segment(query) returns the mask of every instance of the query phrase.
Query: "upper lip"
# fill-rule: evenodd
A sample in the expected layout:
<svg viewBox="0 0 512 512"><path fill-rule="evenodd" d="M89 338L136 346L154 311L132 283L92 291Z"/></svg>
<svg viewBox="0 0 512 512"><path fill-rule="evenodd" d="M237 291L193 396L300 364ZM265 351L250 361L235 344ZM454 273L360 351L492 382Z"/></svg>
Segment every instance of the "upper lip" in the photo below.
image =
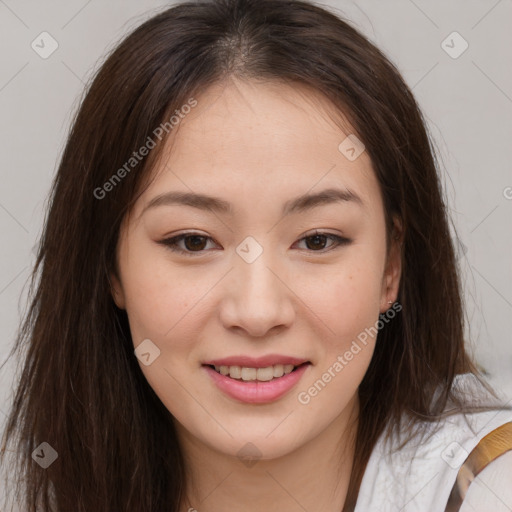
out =
<svg viewBox="0 0 512 512"><path fill-rule="evenodd" d="M263 368L280 364L284 365L291 364L297 366L309 361L303 358L299 358L290 356L274 354L271 354L255 358L243 355L226 357L221 359L210 360L203 363L204 365L223 366L236 366L254 368Z"/></svg>

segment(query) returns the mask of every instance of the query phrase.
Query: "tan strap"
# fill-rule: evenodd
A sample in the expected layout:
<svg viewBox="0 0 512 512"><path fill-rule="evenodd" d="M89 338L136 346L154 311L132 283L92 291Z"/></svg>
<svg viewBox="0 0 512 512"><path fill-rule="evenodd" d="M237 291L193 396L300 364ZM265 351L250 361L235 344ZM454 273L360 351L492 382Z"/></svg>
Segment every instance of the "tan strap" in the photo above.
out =
<svg viewBox="0 0 512 512"><path fill-rule="evenodd" d="M495 429L485 436L472 451L460 468L449 498L445 512L455 512L459 510L468 488L471 483L478 474L491 462L508 451L512 450L512 422L508 422Z"/></svg>

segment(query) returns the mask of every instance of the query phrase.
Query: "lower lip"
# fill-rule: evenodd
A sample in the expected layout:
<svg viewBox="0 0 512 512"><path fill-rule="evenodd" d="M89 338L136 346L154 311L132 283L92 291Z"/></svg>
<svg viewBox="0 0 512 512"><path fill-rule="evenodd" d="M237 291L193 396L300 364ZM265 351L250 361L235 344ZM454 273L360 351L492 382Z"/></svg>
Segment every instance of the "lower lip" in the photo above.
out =
<svg viewBox="0 0 512 512"><path fill-rule="evenodd" d="M300 366L294 371L279 378L264 382L262 381L245 381L233 379L227 376L222 375L209 366L203 366L220 390L229 396L240 401L247 403L267 403L277 400L291 390L299 381L310 365L310 362Z"/></svg>

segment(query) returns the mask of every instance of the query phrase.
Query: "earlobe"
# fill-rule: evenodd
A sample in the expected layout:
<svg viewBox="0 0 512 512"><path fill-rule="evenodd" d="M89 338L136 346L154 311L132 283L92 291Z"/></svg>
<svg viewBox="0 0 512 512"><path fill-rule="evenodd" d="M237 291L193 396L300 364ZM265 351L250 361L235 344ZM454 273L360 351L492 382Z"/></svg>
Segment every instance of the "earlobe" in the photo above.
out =
<svg viewBox="0 0 512 512"><path fill-rule="evenodd" d="M121 285L120 281L114 273L110 273L110 287L112 296L115 303L117 307L121 309L125 309L125 303L124 292Z"/></svg>

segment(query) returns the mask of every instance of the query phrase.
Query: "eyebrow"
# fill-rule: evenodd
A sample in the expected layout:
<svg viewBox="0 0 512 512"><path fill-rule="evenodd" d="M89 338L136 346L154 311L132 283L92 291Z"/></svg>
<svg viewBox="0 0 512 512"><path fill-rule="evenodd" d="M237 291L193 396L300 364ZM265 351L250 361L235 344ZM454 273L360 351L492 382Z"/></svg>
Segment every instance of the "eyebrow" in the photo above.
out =
<svg viewBox="0 0 512 512"><path fill-rule="evenodd" d="M196 208L225 214L232 213L232 205L228 202L220 198L197 193L181 192L168 192L157 196L150 201L144 208L143 213L150 209L161 206L178 205L190 206ZM342 202L351 202L360 206L364 206L362 199L354 192L348 189L329 188L316 193L302 195L286 202L283 206L282 214L285 215L307 211L319 206L324 205Z"/></svg>

